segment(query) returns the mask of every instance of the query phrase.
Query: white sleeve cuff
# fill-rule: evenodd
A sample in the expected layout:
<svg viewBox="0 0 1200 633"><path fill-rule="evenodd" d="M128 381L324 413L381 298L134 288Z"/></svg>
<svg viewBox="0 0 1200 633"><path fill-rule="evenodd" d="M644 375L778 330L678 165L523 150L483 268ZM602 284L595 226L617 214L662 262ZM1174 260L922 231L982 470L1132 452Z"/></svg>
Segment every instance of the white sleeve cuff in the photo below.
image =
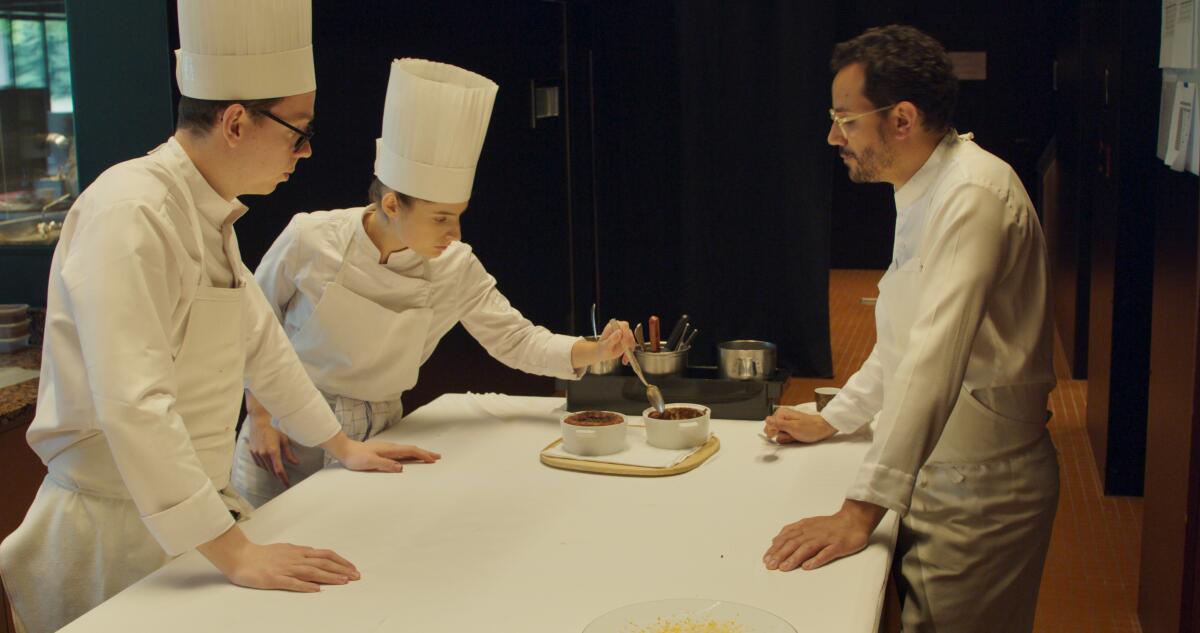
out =
<svg viewBox="0 0 1200 633"><path fill-rule="evenodd" d="M860 467L856 480L846 494L846 498L867 502L895 511L900 516L905 516L908 512L911 501L915 479L911 474L890 468L877 463L865 463Z"/></svg>
<svg viewBox="0 0 1200 633"><path fill-rule="evenodd" d="M278 418L278 427L291 438L306 446L316 446L330 439L342 430L341 424L337 419L325 398L314 390L314 396L307 404L295 411L285 416Z"/></svg>
<svg viewBox="0 0 1200 633"><path fill-rule="evenodd" d="M553 377L569 380L579 380L586 374L587 366L576 368L572 366L571 358L574 345L583 338L558 334L554 334L547 346L547 358L546 366Z"/></svg>
<svg viewBox="0 0 1200 633"><path fill-rule="evenodd" d="M846 403L845 399L834 397L823 409L819 414L832 426L841 433L850 434L855 432L865 425L870 422L870 418L864 419L860 413Z"/></svg>
<svg viewBox="0 0 1200 633"><path fill-rule="evenodd" d="M177 556L218 537L234 525L235 521L210 480L193 495L184 501L172 507L152 515L141 517L144 523L152 535L169 556Z"/></svg>

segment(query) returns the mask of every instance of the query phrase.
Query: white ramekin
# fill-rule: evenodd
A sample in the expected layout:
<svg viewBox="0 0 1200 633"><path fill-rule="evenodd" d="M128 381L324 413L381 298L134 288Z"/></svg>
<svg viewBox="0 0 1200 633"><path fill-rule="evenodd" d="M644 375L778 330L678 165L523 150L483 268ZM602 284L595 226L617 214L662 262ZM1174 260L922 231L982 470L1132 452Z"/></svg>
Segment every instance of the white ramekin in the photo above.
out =
<svg viewBox="0 0 1200 633"><path fill-rule="evenodd" d="M688 403L673 403L666 405L666 409L681 408L694 408L704 412L701 417L684 420L668 420L651 418L649 414L655 410L652 408L644 409L643 416L648 444L656 447L670 449L682 449L700 446L709 440L711 411L707 406Z"/></svg>
<svg viewBox="0 0 1200 633"><path fill-rule="evenodd" d="M601 426L580 426L569 423L565 420L575 413L570 413L562 417L560 424L564 450L570 453L583 456L598 456L607 455L619 452L625 448L627 422L624 415L615 412L605 411L616 415L621 418L621 422L616 424Z"/></svg>

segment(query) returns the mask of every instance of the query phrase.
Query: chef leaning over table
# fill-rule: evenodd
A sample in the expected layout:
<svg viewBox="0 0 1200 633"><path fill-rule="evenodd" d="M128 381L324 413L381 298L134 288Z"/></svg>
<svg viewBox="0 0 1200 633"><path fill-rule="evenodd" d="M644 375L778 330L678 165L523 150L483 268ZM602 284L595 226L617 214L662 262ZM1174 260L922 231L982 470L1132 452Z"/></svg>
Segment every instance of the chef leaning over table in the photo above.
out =
<svg viewBox="0 0 1200 633"><path fill-rule="evenodd" d="M295 355L265 299L241 261L232 223L246 211L235 195L270 193L308 155L315 96L309 0L179 0L178 82L183 97L176 134L148 155L111 167L87 188L67 216L51 268L39 401L27 438L49 471L21 526L0 545L0 570L16 616L30 633L52 632L161 566L172 557L196 548L236 585L315 592L321 584L342 584L360 577L354 566L333 552L286 544L261 545L249 542L235 522L251 509L229 486L235 427L245 383L280 416L280 426L301 443L323 446L351 469L400 471L396 458L437 459L415 447L363 443L347 438Z"/></svg>
<svg viewBox="0 0 1200 633"><path fill-rule="evenodd" d="M634 344L627 323L612 321L597 342L553 333L530 322L508 302L463 237L461 228L498 85L481 75L447 64L415 59L393 60L384 107L382 137L376 141L375 180L369 189L369 206L297 214L265 255L255 275L314 383L325 395L348 436L364 441L402 418L400 395L416 383L420 366L430 357L441 338L459 322L497 359L522 371L570 379L579 378L587 365L614 358ZM333 460L319 448L292 447L289 429L276 430L271 417L279 414L252 384L247 391L248 420L238 440L232 483L249 501L259 506ZM514 216L513 221L536 225L538 218Z"/></svg>
<svg viewBox="0 0 1200 633"><path fill-rule="evenodd" d="M950 126L958 85L941 44L912 27L891 26L871 30L834 48L830 144L837 148L854 182L888 182L894 186L897 215L893 262L880 282L876 312L877 343L866 362L818 416L784 408L766 421L766 431L782 441L816 442L838 433L853 433L875 419L873 443L841 509L831 516L808 518L783 527L763 557L768 569L813 569L862 549L884 513L890 509L902 515L897 551L903 628L906 633L1026 632L1032 630L1038 590L1058 497L1058 459L1046 428L1048 394L1055 385L1046 250L1037 214L1013 169Z"/></svg>

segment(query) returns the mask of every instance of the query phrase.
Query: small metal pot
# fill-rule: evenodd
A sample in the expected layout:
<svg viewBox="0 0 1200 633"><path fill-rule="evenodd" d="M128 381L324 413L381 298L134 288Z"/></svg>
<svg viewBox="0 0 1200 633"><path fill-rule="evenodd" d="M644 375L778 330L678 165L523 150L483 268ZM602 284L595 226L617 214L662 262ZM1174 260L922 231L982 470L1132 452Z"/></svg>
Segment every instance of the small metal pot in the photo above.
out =
<svg viewBox="0 0 1200 633"><path fill-rule="evenodd" d="M619 374L621 370L621 356L597 363L592 364L587 367L588 373L594 375L610 375ZM585 336L586 341L595 342L599 338L595 336Z"/></svg>
<svg viewBox="0 0 1200 633"><path fill-rule="evenodd" d="M719 343L719 373L722 378L738 380L767 380L775 373L777 362L777 347L773 343L755 340L736 340Z"/></svg>
<svg viewBox="0 0 1200 633"><path fill-rule="evenodd" d="M691 346L686 346L678 350L656 352L635 350L634 354L644 373L648 376L658 376L681 375L686 367L688 354Z"/></svg>

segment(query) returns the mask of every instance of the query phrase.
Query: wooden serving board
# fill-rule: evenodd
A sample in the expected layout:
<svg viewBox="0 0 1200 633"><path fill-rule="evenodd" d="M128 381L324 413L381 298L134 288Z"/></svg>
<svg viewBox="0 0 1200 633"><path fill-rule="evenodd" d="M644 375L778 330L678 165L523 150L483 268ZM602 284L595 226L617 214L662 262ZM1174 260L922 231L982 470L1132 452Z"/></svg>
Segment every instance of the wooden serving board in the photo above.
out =
<svg viewBox="0 0 1200 633"><path fill-rule="evenodd" d="M696 468L719 450L721 443L714 433L706 443L696 451L674 466L664 468L639 466L573 459L547 455L545 451L550 449L561 443L561 437L544 448L540 456L541 462L551 467L575 471L614 475L651 477L677 475Z"/></svg>

